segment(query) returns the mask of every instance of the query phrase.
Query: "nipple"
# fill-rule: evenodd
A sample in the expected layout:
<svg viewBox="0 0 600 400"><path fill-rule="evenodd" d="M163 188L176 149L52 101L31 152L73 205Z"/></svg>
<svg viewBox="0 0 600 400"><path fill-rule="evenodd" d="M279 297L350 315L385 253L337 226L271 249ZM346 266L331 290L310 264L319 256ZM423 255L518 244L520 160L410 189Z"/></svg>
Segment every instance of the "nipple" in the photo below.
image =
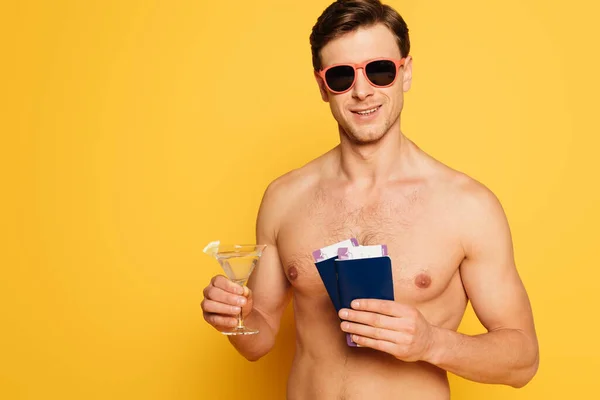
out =
<svg viewBox="0 0 600 400"><path fill-rule="evenodd" d="M428 288L431 284L431 279L429 275L423 273L418 275L417 276L414 281L416 286L423 289Z"/></svg>
<svg viewBox="0 0 600 400"><path fill-rule="evenodd" d="M298 276L298 272L296 268L297 267L291 267L287 270L289 280L294 281Z"/></svg>

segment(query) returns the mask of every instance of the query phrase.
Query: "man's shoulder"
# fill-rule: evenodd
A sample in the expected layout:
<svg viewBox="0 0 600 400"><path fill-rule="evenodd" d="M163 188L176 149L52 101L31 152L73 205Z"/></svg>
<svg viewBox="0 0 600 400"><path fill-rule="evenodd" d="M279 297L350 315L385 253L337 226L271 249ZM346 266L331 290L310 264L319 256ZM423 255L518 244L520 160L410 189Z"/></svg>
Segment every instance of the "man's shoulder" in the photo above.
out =
<svg viewBox="0 0 600 400"><path fill-rule="evenodd" d="M273 180L266 189L266 193L275 197L296 197L316 186L321 178L321 174L323 166L326 161L326 154L307 163L300 167L291 170Z"/></svg>
<svg viewBox="0 0 600 400"><path fill-rule="evenodd" d="M320 157L300 167L291 170L279 176L269 183L265 191L263 202L270 206L276 206L281 209L286 208L297 200L301 199L305 195L313 190L317 186L321 176L320 172L323 164L323 157Z"/></svg>
<svg viewBox="0 0 600 400"><path fill-rule="evenodd" d="M308 194L317 186L320 178L320 159L316 159L301 167L292 170L276 178L268 184L264 192L258 215L258 229L266 231L275 238L278 236L278 230L293 210L297 208L299 203L306 199Z"/></svg>
<svg viewBox="0 0 600 400"><path fill-rule="evenodd" d="M446 200L452 202L455 210L461 214L469 215L473 217L478 216L484 216L493 213L502 212L502 207L498 198L494 192L485 184L464 172L449 167L439 162L438 167L433 179L437 184Z"/></svg>
<svg viewBox="0 0 600 400"><path fill-rule="evenodd" d="M482 235L488 237L484 232L504 230L508 222L502 205L496 194L485 184L464 172L443 166L436 175L435 179L438 183L440 199L444 204L444 208L450 212L450 217L459 231L466 249L472 243L478 242L483 239Z"/></svg>
<svg viewBox="0 0 600 400"><path fill-rule="evenodd" d="M439 209L442 210L450 223L446 225L454 238L458 239L466 257L472 259L480 257L488 257L488 254L495 254L501 257L511 254L511 235L508 217L498 196L485 184L463 172L453 170L449 170L437 178L442 189L437 192ZM506 257L505 262L511 262Z"/></svg>

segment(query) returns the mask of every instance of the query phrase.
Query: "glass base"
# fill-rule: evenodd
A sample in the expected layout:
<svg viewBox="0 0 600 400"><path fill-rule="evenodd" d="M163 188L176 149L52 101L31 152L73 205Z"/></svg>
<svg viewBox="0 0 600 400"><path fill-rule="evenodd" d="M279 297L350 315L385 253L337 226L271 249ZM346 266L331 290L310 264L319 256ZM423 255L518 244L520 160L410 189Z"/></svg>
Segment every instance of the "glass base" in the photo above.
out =
<svg viewBox="0 0 600 400"><path fill-rule="evenodd" d="M222 334L230 336L231 335L251 335L259 333L258 329L254 329L246 327L238 327L234 328L230 329L232 330L221 331Z"/></svg>

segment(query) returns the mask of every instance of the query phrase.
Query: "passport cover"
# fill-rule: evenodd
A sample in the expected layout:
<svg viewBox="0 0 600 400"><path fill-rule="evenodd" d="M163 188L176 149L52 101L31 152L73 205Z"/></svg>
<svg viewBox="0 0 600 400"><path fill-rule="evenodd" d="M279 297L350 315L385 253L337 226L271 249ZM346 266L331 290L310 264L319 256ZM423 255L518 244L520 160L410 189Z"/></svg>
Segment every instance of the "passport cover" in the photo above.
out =
<svg viewBox="0 0 600 400"><path fill-rule="evenodd" d="M336 267L336 257L317 262L315 265L320 275L325 287L334 306L337 313L341 309L340 304L338 288L337 274Z"/></svg>
<svg viewBox="0 0 600 400"><path fill-rule="evenodd" d="M356 299L367 298L386 300L394 300L393 281L391 266L391 260L389 256L380 256L382 257L340 260L335 257L317 262L315 264L337 313L342 308L351 308L351 302ZM347 345L353 347L357 346L351 339L351 334L346 334Z"/></svg>
<svg viewBox="0 0 600 400"><path fill-rule="evenodd" d="M351 309L351 304L354 299L369 299L394 300L393 281L391 266L391 259L387 256L381 257L343 260L335 260L337 276L338 298L340 308L346 308ZM359 345L352 341L350 334L346 334L347 346L356 347Z"/></svg>
<svg viewBox="0 0 600 400"><path fill-rule="evenodd" d="M391 267L391 259L387 256L358 259L338 260L334 261L337 274L338 300L340 308L351 308L351 302L356 299L365 298L371 298L385 300L394 300L393 279Z"/></svg>

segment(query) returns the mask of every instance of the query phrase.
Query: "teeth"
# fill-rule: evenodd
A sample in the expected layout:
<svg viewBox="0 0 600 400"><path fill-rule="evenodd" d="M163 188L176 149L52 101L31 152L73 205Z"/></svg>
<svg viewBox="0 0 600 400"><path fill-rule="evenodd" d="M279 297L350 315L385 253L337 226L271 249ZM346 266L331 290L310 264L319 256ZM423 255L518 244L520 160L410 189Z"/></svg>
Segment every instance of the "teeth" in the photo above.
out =
<svg viewBox="0 0 600 400"><path fill-rule="evenodd" d="M377 107L374 108L369 110L358 112L357 113L361 115L368 115L374 112L379 108Z"/></svg>

